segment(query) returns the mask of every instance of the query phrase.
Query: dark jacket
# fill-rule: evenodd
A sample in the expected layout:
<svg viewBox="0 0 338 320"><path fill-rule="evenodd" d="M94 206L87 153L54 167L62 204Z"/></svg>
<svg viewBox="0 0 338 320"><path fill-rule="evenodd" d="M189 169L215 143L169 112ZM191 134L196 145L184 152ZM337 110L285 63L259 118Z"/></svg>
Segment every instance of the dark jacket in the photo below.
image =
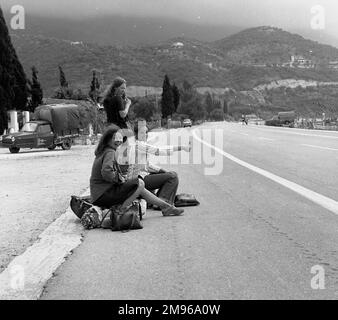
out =
<svg viewBox="0 0 338 320"><path fill-rule="evenodd" d="M92 169L90 180L90 185L91 201L94 202L100 198L113 184L120 184L118 169L115 157L115 151L112 147L107 147L101 155L96 157L93 164Z"/></svg>
<svg viewBox="0 0 338 320"><path fill-rule="evenodd" d="M124 110L125 108L125 103L121 96L114 96L112 97L108 97L104 99L103 105L107 115L107 122L111 124L114 124L120 127L121 129L128 128L128 124L129 120L128 115L124 118L120 116L119 112Z"/></svg>

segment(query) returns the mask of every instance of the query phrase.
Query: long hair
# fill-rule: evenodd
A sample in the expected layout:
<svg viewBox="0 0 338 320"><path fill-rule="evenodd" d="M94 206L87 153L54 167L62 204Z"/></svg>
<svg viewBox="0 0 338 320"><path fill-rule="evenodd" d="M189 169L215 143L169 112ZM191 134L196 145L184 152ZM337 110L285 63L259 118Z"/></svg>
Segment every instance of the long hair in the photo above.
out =
<svg viewBox="0 0 338 320"><path fill-rule="evenodd" d="M114 125L110 125L103 134L101 138L95 151L95 155L96 157L102 155L102 154L107 147L108 147L110 142L113 137L120 129L118 126Z"/></svg>
<svg viewBox="0 0 338 320"><path fill-rule="evenodd" d="M122 85L124 83L126 83L126 80L121 77L116 77L113 82L108 88L105 92L103 96L104 96L103 101L107 99L112 98L115 94L116 89Z"/></svg>

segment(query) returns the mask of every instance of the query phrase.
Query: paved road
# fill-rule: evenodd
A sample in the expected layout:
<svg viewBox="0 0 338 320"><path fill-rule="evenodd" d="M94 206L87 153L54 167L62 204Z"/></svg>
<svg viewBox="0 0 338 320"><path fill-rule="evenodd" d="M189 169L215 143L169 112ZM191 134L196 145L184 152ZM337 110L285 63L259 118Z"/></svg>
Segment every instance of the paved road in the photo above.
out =
<svg viewBox="0 0 338 320"><path fill-rule="evenodd" d="M87 233L83 243L59 269L46 287L42 299L338 299L338 218L337 214L338 186L336 177L338 154L338 133L238 125L225 123L209 123L195 131L195 135L218 147L224 154L216 161L221 161L222 171L216 175L205 175L205 169L211 165L192 163L192 158L189 165L167 165L166 167L177 171L181 179L179 192L194 193L201 202L199 207L187 208L183 217L161 217L157 212L149 210L144 221L144 229L127 233L111 232L107 230L94 230ZM310 272L314 266L320 266L325 273L324 280L325 289L315 290L310 286L324 283L310 280L319 274ZM207 146L200 147L194 139L194 149L215 156ZM173 131L185 138L194 133L189 128ZM208 138L213 131L217 134Z"/></svg>

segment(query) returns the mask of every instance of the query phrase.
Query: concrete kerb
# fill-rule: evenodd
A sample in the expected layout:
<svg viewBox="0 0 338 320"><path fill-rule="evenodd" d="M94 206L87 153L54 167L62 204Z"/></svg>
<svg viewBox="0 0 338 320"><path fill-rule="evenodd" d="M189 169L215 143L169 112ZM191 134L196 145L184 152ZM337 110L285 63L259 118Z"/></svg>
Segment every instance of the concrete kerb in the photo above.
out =
<svg viewBox="0 0 338 320"><path fill-rule="evenodd" d="M84 234L84 230L79 220L72 211L69 206L64 214L63 214L41 233L38 240L21 255L12 260L5 270L0 275L0 300L37 300L41 295L45 285L57 269L73 251L77 247L81 244ZM82 195L86 195L90 192L88 188Z"/></svg>

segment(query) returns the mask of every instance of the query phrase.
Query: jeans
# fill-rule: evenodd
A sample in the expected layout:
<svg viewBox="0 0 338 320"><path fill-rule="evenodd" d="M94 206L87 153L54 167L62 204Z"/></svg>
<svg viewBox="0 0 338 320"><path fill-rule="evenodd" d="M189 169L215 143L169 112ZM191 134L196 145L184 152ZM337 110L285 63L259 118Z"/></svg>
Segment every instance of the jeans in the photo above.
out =
<svg viewBox="0 0 338 320"><path fill-rule="evenodd" d="M159 189L156 195L160 198L166 201L171 204L174 204L175 197L177 192L179 181L178 176L176 172L168 172L164 173L148 174L144 179L145 184L145 188L150 191L154 190Z"/></svg>

